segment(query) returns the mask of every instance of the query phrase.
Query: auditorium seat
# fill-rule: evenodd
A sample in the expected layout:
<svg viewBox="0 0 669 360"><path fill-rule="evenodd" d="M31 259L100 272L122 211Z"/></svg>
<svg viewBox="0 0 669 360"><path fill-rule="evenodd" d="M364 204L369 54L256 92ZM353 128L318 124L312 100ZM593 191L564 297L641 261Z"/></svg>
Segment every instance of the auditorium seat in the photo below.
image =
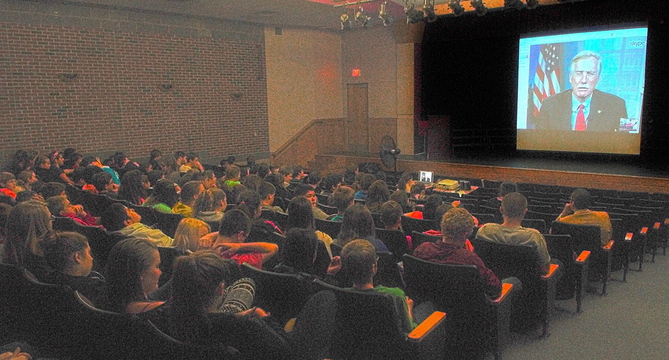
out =
<svg viewBox="0 0 669 360"><path fill-rule="evenodd" d="M556 286L556 299L563 300L575 298L577 304L576 313L581 313L582 299L584 295L588 279L588 271L591 252L587 251L582 251L577 254L573 246L573 242L570 235L561 235L547 234L544 235L549 253L552 259L560 260L564 264L563 274Z"/></svg>
<svg viewBox="0 0 669 360"><path fill-rule="evenodd" d="M434 263L405 254L403 258L406 293L417 305L427 301L434 303L434 309L448 314L448 319L445 324L447 336L445 346L450 359L482 358L483 351L491 351L498 360L509 334L509 323L511 311L511 302L515 290L512 284L504 284L501 295L494 300L485 295L479 270L473 265L455 265Z"/></svg>
<svg viewBox="0 0 669 360"><path fill-rule="evenodd" d="M578 253L585 251L591 251L590 266L590 277L593 278L595 274L602 282L602 295L606 294L607 285L610 278L612 257L613 253L612 248L615 243L612 239L604 246L601 245L601 231L599 226L593 225L585 225L569 224L557 221L554 221L551 226L550 234L566 234L571 236L574 251Z"/></svg>
<svg viewBox="0 0 669 360"><path fill-rule="evenodd" d="M241 267L242 276L252 278L256 285L254 305L259 307L267 311L283 325L290 319L297 316L297 315L311 295L315 293L314 287L310 279L307 279L300 275L293 274L277 273L270 271L258 269L244 262Z"/></svg>
<svg viewBox="0 0 669 360"><path fill-rule="evenodd" d="M537 323L542 324L541 336L547 336L551 312L554 305L556 285L560 275L557 271L559 266L552 263L548 274L544 274L539 265L538 255L534 247L527 245L511 245L495 243L479 239L472 239L472 243L476 253L491 270L501 279L509 277L517 277L522 283L522 290L514 301L512 307L511 330L515 332L525 332L529 330Z"/></svg>
<svg viewBox="0 0 669 360"><path fill-rule="evenodd" d="M434 347L443 347L443 333L434 330L442 326L447 314L441 312L433 312L411 332L407 335L398 326L400 314L391 295L377 292L350 290L344 289L330 285L319 280L315 280L319 290L331 290L337 298L337 313L330 353L330 359L347 359L351 360L376 359L430 359L443 358L443 351ZM426 353L431 350L436 353ZM429 342L432 346L427 346Z"/></svg>

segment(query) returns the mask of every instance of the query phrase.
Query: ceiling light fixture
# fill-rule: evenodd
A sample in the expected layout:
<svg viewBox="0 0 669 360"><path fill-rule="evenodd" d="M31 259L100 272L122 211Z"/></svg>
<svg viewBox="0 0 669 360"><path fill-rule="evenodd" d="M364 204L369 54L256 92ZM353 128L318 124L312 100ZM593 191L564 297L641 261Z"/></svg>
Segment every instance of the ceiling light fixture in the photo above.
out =
<svg viewBox="0 0 669 360"><path fill-rule="evenodd" d="M448 6L450 7L453 12L453 13L455 16L459 16L463 14L464 13L464 9L460 3L460 0L449 0L448 2Z"/></svg>
<svg viewBox="0 0 669 360"><path fill-rule="evenodd" d="M487 14L488 10L488 8L484 5L483 0L470 0L471 5L475 10L478 16L483 16Z"/></svg>
<svg viewBox="0 0 669 360"><path fill-rule="evenodd" d="M350 30L352 27L352 25L348 14L344 13L345 14L342 14L340 18L341 24L340 28L342 32L343 31Z"/></svg>
<svg viewBox="0 0 669 360"><path fill-rule="evenodd" d="M520 1L522 0L504 0L504 9L513 9L520 10L526 5Z"/></svg>
<svg viewBox="0 0 669 360"><path fill-rule="evenodd" d="M435 12L434 5L434 0L424 0L423 11L426 19L428 23L432 23L436 21L438 17L437 16ZM455 0L458 1L459 3L459 0Z"/></svg>
<svg viewBox="0 0 669 360"><path fill-rule="evenodd" d="M415 0L408 0L405 2L405 6L404 8L407 18L407 24L410 24L417 23L423 20L424 16L423 12L416 9L415 6Z"/></svg>
<svg viewBox="0 0 669 360"><path fill-rule="evenodd" d="M526 0L527 8L530 9L534 9L538 7L539 3L539 1L537 0Z"/></svg>
<svg viewBox="0 0 669 360"><path fill-rule="evenodd" d="M393 20L392 17L388 11L387 5L388 7L388 5L387 1L385 1L380 4L379 11L379 17L382 21L384 26L387 26L391 24Z"/></svg>
<svg viewBox="0 0 669 360"><path fill-rule="evenodd" d="M362 27L366 27L369 25L369 21L371 17L366 15L362 6L360 6L355 14L355 21L361 25Z"/></svg>

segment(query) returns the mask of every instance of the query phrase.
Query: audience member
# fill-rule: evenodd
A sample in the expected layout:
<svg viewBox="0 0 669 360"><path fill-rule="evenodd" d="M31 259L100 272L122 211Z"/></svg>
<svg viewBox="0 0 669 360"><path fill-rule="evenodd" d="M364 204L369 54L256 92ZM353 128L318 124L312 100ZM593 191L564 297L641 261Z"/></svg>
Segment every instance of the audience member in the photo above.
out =
<svg viewBox="0 0 669 360"><path fill-rule="evenodd" d="M387 185L384 181L380 180L376 180L369 186L366 199L365 206L373 213L378 213L382 204L389 200L390 196L390 191Z"/></svg>
<svg viewBox="0 0 669 360"><path fill-rule="evenodd" d="M99 306L103 303L105 280L100 273L92 272L93 264L93 259L88 241L86 237L76 232L49 232L45 237L41 245L44 250L44 256L47 262L54 271L46 281L50 283L61 285L66 285L79 292L96 305Z"/></svg>
<svg viewBox="0 0 669 360"><path fill-rule="evenodd" d="M118 191L118 198L127 201L132 204L137 205L142 205L147 197L145 188L143 184L141 171L137 170L129 170L122 175L121 184Z"/></svg>
<svg viewBox="0 0 669 360"><path fill-rule="evenodd" d="M383 293L390 294L395 302L398 310L400 309L400 315L401 324L398 326L406 333L411 332L416 325L413 320L413 301L407 297L402 289L387 287L381 285L373 286L373 278L377 271L377 263L378 257L374 245L366 240L359 239L351 241L344 246L341 252L341 261L342 265L341 270L350 276L353 284L353 289L363 291L372 291Z"/></svg>
<svg viewBox="0 0 669 360"><path fill-rule="evenodd" d="M105 274L107 279L105 290L107 301L106 308L111 311L122 313L141 313L156 308L164 303L161 301L149 301L149 296L157 290L159 278L162 273L159 267L160 261L160 255L156 245L143 239L131 238L118 242L111 250L108 257Z"/></svg>
<svg viewBox="0 0 669 360"><path fill-rule="evenodd" d="M93 175L91 184L94 188L97 194L101 194L107 196L111 198L118 198L118 185L114 184L111 175L106 172L102 171Z"/></svg>
<svg viewBox="0 0 669 360"><path fill-rule="evenodd" d="M414 211L414 206L409 202L408 193L403 190L399 189L397 190L391 194L389 200L391 200L395 201L400 204L403 210L403 213L408 213Z"/></svg>
<svg viewBox="0 0 669 360"><path fill-rule="evenodd" d="M397 190L402 190L406 192L407 194L411 192L411 188L413 187L414 183L414 181L412 177L412 174L407 172L403 172L398 182L397 186Z"/></svg>
<svg viewBox="0 0 669 360"><path fill-rule="evenodd" d="M498 195L494 198L488 199L486 202L487 205L495 208L499 208L501 206L503 197L510 193L518 192L518 188L516 182L504 182L500 184Z"/></svg>
<svg viewBox="0 0 669 360"><path fill-rule="evenodd" d="M114 232L124 235L131 238L141 239L149 242L157 246L171 246L174 240L163 233L161 230L152 228L141 223L141 216L132 209L127 207L120 203L114 203L108 207L102 215L101 219L101 223L107 231Z"/></svg>
<svg viewBox="0 0 669 360"><path fill-rule="evenodd" d="M12 173L6 172L2 172L0 175L0 193L8 196L14 199L16 198L16 194L18 190L17 182L15 177Z"/></svg>
<svg viewBox="0 0 669 360"><path fill-rule="evenodd" d="M600 227L601 233L601 245L604 246L611 240L612 225L608 213L601 211L593 211L589 209L591 200L590 193L584 189L575 189L571 195L569 203L565 204L563 211L556 220L562 222L570 224L593 225Z"/></svg>
<svg viewBox="0 0 669 360"><path fill-rule="evenodd" d="M502 224L491 223L487 223L481 226L477 233L476 238L497 243L516 245L530 245L535 248L539 256L539 264L544 272L548 272L551 260L544 237L537 229L525 228L520 225L527 212L527 200L524 195L517 192L513 192L504 196L500 210L504 220Z"/></svg>
<svg viewBox="0 0 669 360"><path fill-rule="evenodd" d="M258 191L262 200L261 205L262 210L267 210L281 213L285 213L281 207L273 205L275 199L276 187L267 181L263 181L259 186Z"/></svg>
<svg viewBox="0 0 669 360"><path fill-rule="evenodd" d="M227 199L225 191L217 188L210 188L201 193L195 202L193 210L194 212L194 217L205 222L220 222L220 221L227 206Z"/></svg>
<svg viewBox="0 0 669 360"><path fill-rule="evenodd" d="M52 229L51 215L46 205L42 202L34 200L29 200L18 204L12 208L7 218L6 227L6 237L4 248L3 262L9 264L15 264L25 268L42 281L48 277L53 270L49 266L43 256L43 251L40 245L46 233Z"/></svg>
<svg viewBox="0 0 669 360"><path fill-rule="evenodd" d="M332 221L342 221L345 212L347 208L354 204L354 190L347 186L337 186L334 191L329 198L329 205L337 208L337 213L330 215L325 219Z"/></svg>
<svg viewBox="0 0 669 360"><path fill-rule="evenodd" d="M354 198L357 200L366 200L368 195L367 191L368 193L369 188L375 180L376 180L374 176L370 174L363 174L359 183L360 187L358 191L355 193Z"/></svg>
<svg viewBox="0 0 669 360"><path fill-rule="evenodd" d="M247 294L252 291L250 279L242 279L245 283L231 285L232 290L226 290L226 286L230 281L230 265L210 252L197 252L190 255L178 258L175 263L173 279L173 300L150 312L142 315L150 320L174 338L189 343L203 345L231 346L238 350L244 359L319 359L325 357L336 309L336 299L331 292L320 292L309 299L297 318L293 331L287 334L276 321L259 307L236 313L225 310L231 302L238 308L243 308L242 303L233 296L235 286Z"/></svg>
<svg viewBox="0 0 669 360"><path fill-rule="evenodd" d="M47 206L52 215L70 218L82 225L89 226L97 226L98 223L97 219L84 210L83 205L72 205L66 196L52 196L46 200Z"/></svg>
<svg viewBox="0 0 669 360"><path fill-rule="evenodd" d="M315 230L314 220L311 203L306 199L302 197L295 197L290 202L287 209L288 214L288 218L286 226L286 232L294 228L307 229L313 231L318 239L325 245L330 258L332 257L331 244L333 243L333 239L327 234L319 230Z"/></svg>
<svg viewBox="0 0 669 360"><path fill-rule="evenodd" d="M206 170L202 172L202 177L201 181L205 189L206 190L212 188L217 188L216 183L217 179L215 173L211 170Z"/></svg>
<svg viewBox="0 0 669 360"><path fill-rule="evenodd" d="M65 184L58 182L50 182L45 184L43 188L39 192L45 200L53 196L66 196L65 188L66 190Z"/></svg>
<svg viewBox="0 0 669 360"><path fill-rule="evenodd" d="M174 240L172 246L179 248L183 254L191 253L196 251L201 248L200 239L211 232L210 226L205 222L195 218L185 218L180 221L175 233Z"/></svg>
<svg viewBox="0 0 669 360"><path fill-rule="evenodd" d="M193 207L196 201L200 194L204 191L204 187L200 181L190 181L182 186L181 193L181 197L180 201L175 204L172 208L172 212L175 213L181 214L185 217L193 217Z"/></svg>
<svg viewBox="0 0 669 360"><path fill-rule="evenodd" d="M314 218L324 220L328 218L327 214L317 206L318 201L313 188L307 184L298 184L295 188L294 192L294 196L300 196L305 198L311 202L312 206L312 210Z"/></svg>
<svg viewBox="0 0 669 360"><path fill-rule="evenodd" d="M154 188L151 196L142 205L164 213L172 213L172 209L179 201L179 192L182 190L172 180L164 178L164 179L159 179Z"/></svg>
<svg viewBox="0 0 669 360"><path fill-rule="evenodd" d="M500 281L493 271L487 268L481 259L473 252L466 249L465 243L474 228L474 220L470 213L465 209L459 208L451 208L444 216L441 221L441 225L442 239L435 243L429 242L425 242L414 249L413 256L422 259L438 263L465 265L475 265L479 270L484 287L486 293L491 296L497 296L501 290L501 285Z"/></svg>
<svg viewBox="0 0 669 360"><path fill-rule="evenodd" d="M383 242L376 237L375 232L375 228L372 216L368 209L364 206L359 204L354 204L347 208L344 214L340 233L334 241L334 244L344 247L349 242L356 239L364 239L373 244L377 252L387 252L389 251Z"/></svg>
<svg viewBox="0 0 669 360"><path fill-rule="evenodd" d="M241 210L234 209L226 212L221 220L218 232L211 233L203 237L202 241L207 244L211 243L213 248L220 252L221 258L234 260L240 265L246 262L255 267L261 269L263 262L275 255L278 250L278 245L271 243L260 242L250 243L244 243L249 234L251 227L251 219Z"/></svg>
<svg viewBox="0 0 669 360"><path fill-rule="evenodd" d="M154 149L150 152L149 162L151 166L154 171L158 170L162 170L162 165L160 161L162 157L162 153L160 150Z"/></svg>
<svg viewBox="0 0 669 360"><path fill-rule="evenodd" d="M343 180L343 176L340 174L329 174L322 182L322 189L321 194L328 195L332 194L335 190L336 188L340 186Z"/></svg>
<svg viewBox="0 0 669 360"><path fill-rule="evenodd" d="M24 190L32 190L31 186L38 181L38 179L34 171L34 170L29 169L21 172L17 177L17 182L20 187Z"/></svg>

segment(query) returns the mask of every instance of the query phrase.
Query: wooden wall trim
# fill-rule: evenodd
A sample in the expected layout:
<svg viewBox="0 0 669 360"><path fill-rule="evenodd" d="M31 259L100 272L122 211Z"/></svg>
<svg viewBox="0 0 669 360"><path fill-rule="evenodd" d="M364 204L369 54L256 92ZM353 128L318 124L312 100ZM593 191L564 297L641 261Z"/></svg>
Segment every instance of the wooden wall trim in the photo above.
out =
<svg viewBox="0 0 669 360"><path fill-rule="evenodd" d="M432 170L438 175L450 177L454 179L470 178L522 182L551 185L630 191L657 193L669 193L669 179L665 178L619 175L536 169L516 168L497 166L411 160L399 159L398 164L398 171L417 172L421 170ZM343 164L354 164L366 162L381 163L379 157L346 156L336 155L319 155L319 160L324 156L330 156L339 158L337 162Z"/></svg>

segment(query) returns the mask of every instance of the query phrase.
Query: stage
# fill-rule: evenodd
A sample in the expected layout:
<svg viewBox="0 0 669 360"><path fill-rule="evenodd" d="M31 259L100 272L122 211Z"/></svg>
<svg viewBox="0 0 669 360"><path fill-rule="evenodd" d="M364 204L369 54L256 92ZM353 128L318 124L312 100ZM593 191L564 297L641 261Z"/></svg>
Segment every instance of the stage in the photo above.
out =
<svg viewBox="0 0 669 360"><path fill-rule="evenodd" d="M589 159L549 154L520 154L512 156L475 156L464 158L454 158L447 160L417 160L411 156L400 156L397 163L397 170L401 172L406 171L417 173L421 170L434 171L435 175L457 180L466 178L496 180L553 185L657 193L669 193L669 168L658 166L648 166L641 164L634 158L610 156L593 156ZM352 164L372 162L381 164L380 156L373 154L365 155L317 155L315 163L328 164L326 169L344 169ZM381 165L382 169L388 171L395 170Z"/></svg>

